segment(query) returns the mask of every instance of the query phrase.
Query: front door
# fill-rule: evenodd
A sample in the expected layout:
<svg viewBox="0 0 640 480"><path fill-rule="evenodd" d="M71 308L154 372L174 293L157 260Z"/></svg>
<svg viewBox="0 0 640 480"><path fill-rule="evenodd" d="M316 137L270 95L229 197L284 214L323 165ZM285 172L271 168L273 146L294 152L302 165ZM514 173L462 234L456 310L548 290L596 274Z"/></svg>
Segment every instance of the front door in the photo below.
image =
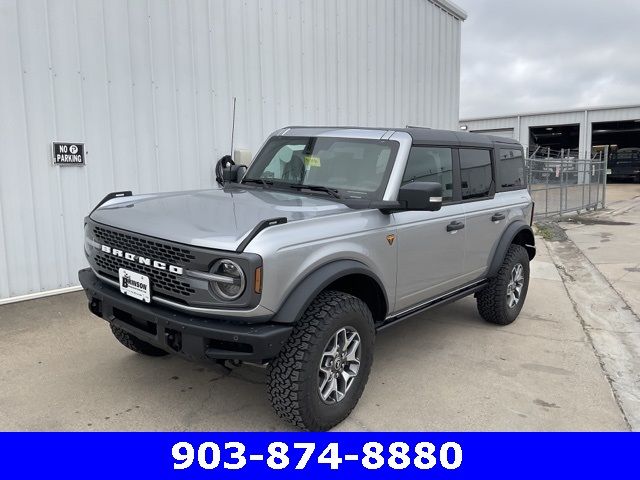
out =
<svg viewBox="0 0 640 480"><path fill-rule="evenodd" d="M464 274L465 243L466 233L464 228L465 216L462 205L449 205L436 212L402 212L394 214L397 224L398 259L396 301L396 310L400 311L436 297L459 286L461 278Z"/></svg>
<svg viewBox="0 0 640 480"><path fill-rule="evenodd" d="M465 214L463 206L450 204L454 198L454 182L452 152L450 148L413 146L410 153L402 184L414 181L439 182L443 185L443 207L438 211L406 211L392 214L397 227L398 257L396 303L397 312L417 305L440 295L459 286L464 272L465 248Z"/></svg>

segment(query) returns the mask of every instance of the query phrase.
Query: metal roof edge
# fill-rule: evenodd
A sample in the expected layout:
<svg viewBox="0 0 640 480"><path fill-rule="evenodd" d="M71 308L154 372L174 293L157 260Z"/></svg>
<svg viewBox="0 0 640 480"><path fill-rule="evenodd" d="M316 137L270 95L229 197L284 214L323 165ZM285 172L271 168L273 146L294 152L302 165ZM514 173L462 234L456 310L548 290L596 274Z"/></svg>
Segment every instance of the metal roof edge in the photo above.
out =
<svg viewBox="0 0 640 480"><path fill-rule="evenodd" d="M448 0L428 0L432 3L440 7L445 10L451 14L455 17L463 21L467 19L467 12L452 2Z"/></svg>
<svg viewBox="0 0 640 480"><path fill-rule="evenodd" d="M640 104L633 104L629 105L618 105L600 106L576 108L562 109L546 111L516 113L514 114L473 117L461 118L458 123L486 120L503 119L507 119L521 117L570 113L575 113L608 110L615 110L636 108L640 108Z"/></svg>

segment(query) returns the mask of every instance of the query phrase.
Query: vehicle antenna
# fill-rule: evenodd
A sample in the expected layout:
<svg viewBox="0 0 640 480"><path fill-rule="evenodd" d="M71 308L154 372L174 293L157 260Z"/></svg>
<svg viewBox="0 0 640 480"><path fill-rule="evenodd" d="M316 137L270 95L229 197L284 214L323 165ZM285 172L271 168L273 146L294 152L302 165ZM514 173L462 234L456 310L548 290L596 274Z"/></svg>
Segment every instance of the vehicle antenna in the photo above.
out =
<svg viewBox="0 0 640 480"><path fill-rule="evenodd" d="M236 98L234 95L233 100L233 108L232 119L231 140L230 157L233 158L234 140L235 127L236 111Z"/></svg>

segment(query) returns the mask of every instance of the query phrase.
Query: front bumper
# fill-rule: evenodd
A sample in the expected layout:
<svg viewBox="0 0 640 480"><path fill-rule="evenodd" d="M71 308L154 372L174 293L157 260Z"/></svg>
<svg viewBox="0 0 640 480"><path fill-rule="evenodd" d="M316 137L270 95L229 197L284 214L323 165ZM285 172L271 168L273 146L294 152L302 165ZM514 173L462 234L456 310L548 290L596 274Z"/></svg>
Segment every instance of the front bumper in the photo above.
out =
<svg viewBox="0 0 640 480"><path fill-rule="evenodd" d="M230 319L214 319L192 316L135 300L124 295L114 288L98 279L90 268L79 270L79 280L88 298L90 311L113 325L126 331L146 342L170 353L177 354L192 361L224 359L246 361L260 363L274 358L290 335L292 326L269 323L259 324L245 324L235 323Z"/></svg>

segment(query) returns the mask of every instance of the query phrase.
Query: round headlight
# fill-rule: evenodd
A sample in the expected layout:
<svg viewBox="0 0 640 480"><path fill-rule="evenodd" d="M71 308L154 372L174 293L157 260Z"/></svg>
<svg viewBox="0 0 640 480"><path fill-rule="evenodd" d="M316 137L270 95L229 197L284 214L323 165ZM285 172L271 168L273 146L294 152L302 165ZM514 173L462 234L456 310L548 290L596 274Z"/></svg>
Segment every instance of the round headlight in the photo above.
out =
<svg viewBox="0 0 640 480"><path fill-rule="evenodd" d="M245 274L240 266L232 260L226 259L221 259L214 264L210 272L215 275L222 277L220 280L212 280L211 284L214 291L218 296L225 300L235 300L241 296L244 291L246 284Z"/></svg>

